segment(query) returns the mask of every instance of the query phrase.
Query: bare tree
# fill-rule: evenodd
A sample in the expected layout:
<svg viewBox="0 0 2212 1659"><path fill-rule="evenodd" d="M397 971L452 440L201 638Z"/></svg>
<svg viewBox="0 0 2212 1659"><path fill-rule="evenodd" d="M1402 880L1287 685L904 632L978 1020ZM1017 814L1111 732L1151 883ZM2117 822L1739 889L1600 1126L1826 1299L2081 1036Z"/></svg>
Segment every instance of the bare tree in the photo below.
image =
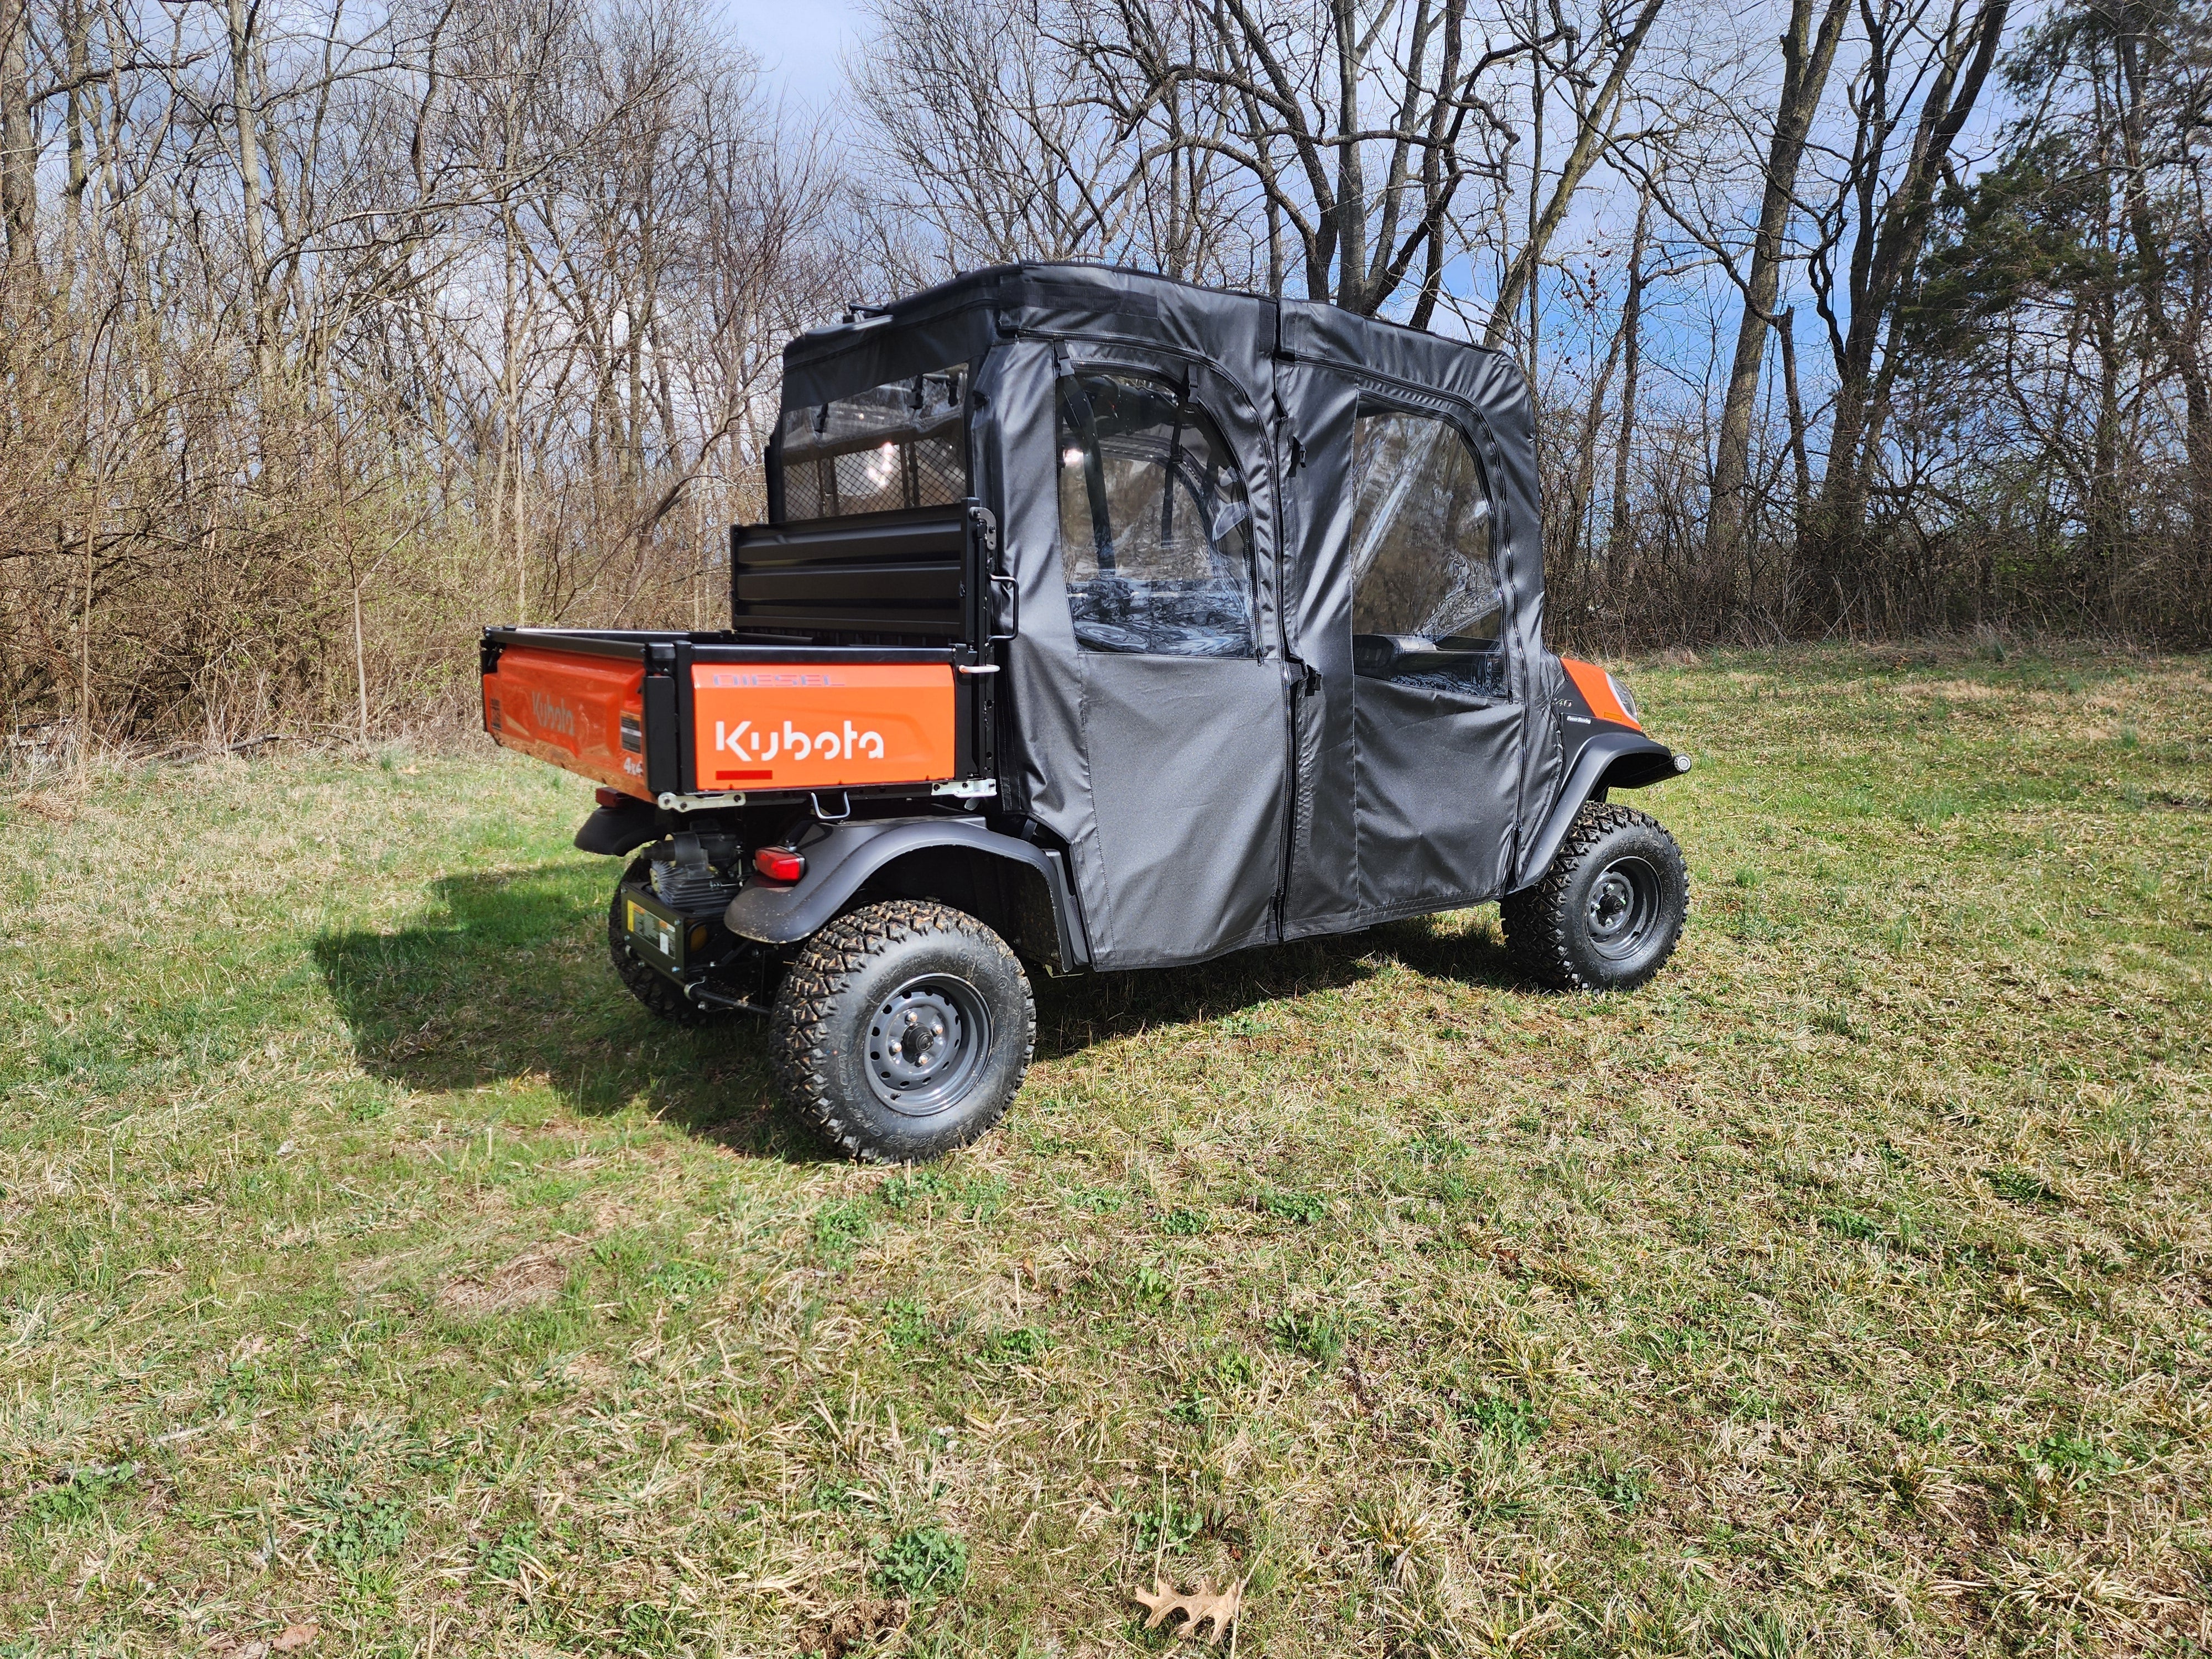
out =
<svg viewBox="0 0 2212 1659"><path fill-rule="evenodd" d="M33 126L30 91L30 0L0 0L0 220L4 220L9 284L15 287L21 270L35 258L37 134Z"/></svg>
<svg viewBox="0 0 2212 1659"><path fill-rule="evenodd" d="M1813 0L1791 0L1790 18L1780 39L1783 73L1765 161L1760 210L1743 283L1743 305L1717 436L1711 493L1709 549L1715 558L1729 554L1742 532L1754 405L1778 296L1790 224L1796 209L1799 167L1854 0L1826 0L1814 31Z"/></svg>
<svg viewBox="0 0 2212 1659"><path fill-rule="evenodd" d="M2204 20L2164 17L2135 0L2109 0L2085 9L2084 27L2106 36L2118 70L2116 102L2124 212L2133 252L2142 316L2164 367L2180 384L2185 412L2183 432L2195 564L2199 580L2212 578L2212 204L2206 190L2204 135L2212 122L2212 31ZM2179 218L2160 222L2178 208Z"/></svg>
<svg viewBox="0 0 2212 1659"><path fill-rule="evenodd" d="M1888 393L1905 362L1893 346L1900 308L1913 277L1952 149L1982 92L2001 44L2009 0L1953 0L1939 12L1937 0L1882 0L1864 9L1867 58L1851 91L1856 124L1852 149L1813 262L1816 299L1831 335L1836 382L1826 476L1805 545L1808 574L1803 598L1820 614L1839 620L1853 608L1860 588L1852 568L1866 507L1869 474L1887 412ZM1854 234L1843 292L1846 320L1838 320L1833 255L1847 227ZM1917 94L1918 110L1900 158L1894 149Z"/></svg>
<svg viewBox="0 0 2212 1659"><path fill-rule="evenodd" d="M0 698L10 720L91 738L320 728L356 738L420 709L465 709L469 632L487 618L636 623L704 617L715 526L757 514L782 343L849 301L1000 258L1097 258L1342 305L1514 349L1539 390L1556 618L1595 645L2018 618L2124 625L2181 641L2212 630L2212 240L2203 138L2212 106L2212 4L2206 0L2051 0L2019 30L2006 0L876 0L883 26L837 109L811 119L772 103L752 59L702 0L341 0L309 12L231 0L0 0ZM1826 321L1830 350L1800 358L1790 321L1809 308ZM2008 119L1974 125L2001 64Z"/></svg>
<svg viewBox="0 0 2212 1659"><path fill-rule="evenodd" d="M6 149L15 309L0 339L0 602L19 625L0 635L0 697L118 734L193 720L210 731L282 717L358 733L465 671L453 644L507 602L532 618L617 617L691 594L702 558L684 505L704 478L740 507L745 434L763 429L781 340L822 313L849 268L812 137L779 127L748 56L715 37L685 0L420 0L293 13L240 2L165 7L143 0L31 0L22 73L4 63L21 106L0 148L30 134L29 165ZM51 204L34 194L49 144L66 186Z"/></svg>
<svg viewBox="0 0 2212 1659"><path fill-rule="evenodd" d="M1593 94L1587 90L1590 76L1583 65L1593 54L1583 50L1580 31L1560 31L1568 49L1555 64L1549 51L1544 53L1553 82L1568 89L1574 120L1574 138L1549 197L1539 211L1534 204L1540 191L1540 167L1531 171L1531 227L1521 250L1506 269L1492 306L1485 343L1495 346L1504 342L1524 295L1533 288L1538 271L1577 195L1614 137L1615 125L1633 67L1662 9L1663 0L1645 0L1623 30L1609 14L1599 13L1595 56L1611 59L1603 80Z"/></svg>
<svg viewBox="0 0 2212 1659"><path fill-rule="evenodd" d="M1258 240L1216 144L1228 131L1229 116L1218 90L1188 82L1153 100L1147 91L1097 81L1101 68L1118 81L1128 73L1125 59L1104 64L1069 46L1068 33L1085 26L1053 0L877 0L878 42L850 68L855 89L873 125L881 161L857 205L875 234L884 279L897 283L931 280L950 269L1029 258L1134 260L1189 279L1239 283L1253 280ZM1151 122L1114 120L1107 108L1133 99L1144 104Z"/></svg>

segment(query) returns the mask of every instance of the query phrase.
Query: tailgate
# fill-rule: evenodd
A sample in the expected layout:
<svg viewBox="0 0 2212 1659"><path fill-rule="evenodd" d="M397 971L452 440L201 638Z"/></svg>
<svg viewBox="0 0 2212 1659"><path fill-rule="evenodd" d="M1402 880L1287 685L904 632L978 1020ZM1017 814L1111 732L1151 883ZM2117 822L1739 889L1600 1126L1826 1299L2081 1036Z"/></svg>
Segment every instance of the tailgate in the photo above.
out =
<svg viewBox="0 0 2212 1659"><path fill-rule="evenodd" d="M785 665L695 663L691 671L693 772L700 792L791 790L935 782L957 776L954 673L945 663L799 663Z"/></svg>
<svg viewBox="0 0 2212 1659"><path fill-rule="evenodd" d="M642 799L652 799L646 780L643 653L635 658L575 653L535 645L516 645L503 648L483 678L485 729L499 743Z"/></svg>
<svg viewBox="0 0 2212 1659"><path fill-rule="evenodd" d="M946 652L753 647L695 635L488 629L483 679L484 728L499 743L646 800L875 787L927 788L978 770L962 733L984 723L975 681L963 685Z"/></svg>

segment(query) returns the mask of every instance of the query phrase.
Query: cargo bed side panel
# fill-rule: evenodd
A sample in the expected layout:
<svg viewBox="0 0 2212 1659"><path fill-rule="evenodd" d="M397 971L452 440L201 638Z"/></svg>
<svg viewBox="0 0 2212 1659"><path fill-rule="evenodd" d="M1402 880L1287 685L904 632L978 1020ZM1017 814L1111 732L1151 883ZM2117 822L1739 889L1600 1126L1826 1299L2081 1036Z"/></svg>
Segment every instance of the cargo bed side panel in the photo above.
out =
<svg viewBox="0 0 2212 1659"><path fill-rule="evenodd" d="M501 744L642 799L651 799L644 777L642 662L512 646L500 654L495 671L483 676L484 728Z"/></svg>
<svg viewBox="0 0 2212 1659"><path fill-rule="evenodd" d="M701 791L763 791L940 781L956 776L955 700L952 668L945 664L698 665L692 669L695 773Z"/></svg>

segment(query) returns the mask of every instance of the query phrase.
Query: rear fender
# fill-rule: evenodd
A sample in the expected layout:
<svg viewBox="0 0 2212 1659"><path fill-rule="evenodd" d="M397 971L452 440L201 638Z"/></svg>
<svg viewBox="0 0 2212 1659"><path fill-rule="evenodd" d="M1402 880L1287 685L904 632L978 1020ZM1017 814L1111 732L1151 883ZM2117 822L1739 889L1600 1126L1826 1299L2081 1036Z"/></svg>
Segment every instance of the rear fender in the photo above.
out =
<svg viewBox="0 0 2212 1659"><path fill-rule="evenodd" d="M938 899L973 913L1054 973L1079 972L1089 966L1090 952L1060 854L990 830L980 821L947 818L835 824L801 840L807 866L799 881L787 884L750 880L726 908L726 924L733 934L768 945L793 945L811 936L863 892Z"/></svg>
<svg viewBox="0 0 2212 1659"><path fill-rule="evenodd" d="M578 829L573 842L580 851L617 857L658 838L663 833L659 813L641 800L595 810Z"/></svg>

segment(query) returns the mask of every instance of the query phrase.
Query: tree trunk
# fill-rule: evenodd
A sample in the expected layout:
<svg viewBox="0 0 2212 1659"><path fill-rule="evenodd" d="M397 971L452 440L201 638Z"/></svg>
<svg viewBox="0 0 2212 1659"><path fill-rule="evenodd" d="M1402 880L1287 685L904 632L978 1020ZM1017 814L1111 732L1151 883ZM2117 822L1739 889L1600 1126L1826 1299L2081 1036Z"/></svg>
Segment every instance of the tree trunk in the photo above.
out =
<svg viewBox="0 0 2212 1659"><path fill-rule="evenodd" d="M1812 120L1817 112L1852 0L1828 0L1816 34L1808 40L1814 0L1794 0L1789 26L1780 40L1784 71L1765 174L1765 190L1745 287L1745 300L1721 422L1711 493L1708 557L1717 562L1734 551L1747 514L1743 494L1747 477L1751 427L1767 335L1778 289L1786 233L1793 210L1796 180Z"/></svg>
<svg viewBox="0 0 2212 1659"><path fill-rule="evenodd" d="M1577 439L1568 514L1565 515L1569 536L1565 563L1578 569L1584 562L1586 550L1594 555L1595 544L1595 526L1585 521L1593 517L1598 451L1604 422L1606 397L1624 350L1628 319L1625 312L1622 321L1610 339L1603 362L1591 380L1588 405Z"/></svg>
<svg viewBox="0 0 2212 1659"><path fill-rule="evenodd" d="M1365 278L1367 214L1369 210L1360 146L1357 143L1340 145L1338 158L1336 233L1339 276L1336 304L1362 314L1368 311ZM1362 69L1358 41L1363 21L1354 0L1332 0L1339 100L1337 118L1341 132L1359 131L1359 95Z"/></svg>
<svg viewBox="0 0 2212 1659"><path fill-rule="evenodd" d="M255 9L249 0L228 0L228 15L235 151L241 182L241 228L251 317L252 346L264 425L274 413L276 347L268 292L270 271L267 256L257 58L254 47Z"/></svg>
<svg viewBox="0 0 2212 1659"><path fill-rule="evenodd" d="M35 264L37 146L30 100L29 0L0 0L0 218L5 221L9 287L19 290Z"/></svg>
<svg viewBox="0 0 2212 1659"><path fill-rule="evenodd" d="M1794 307L1781 313L1776 323L1780 342L1795 485L1792 522L1802 522L1811 499L1812 483L1806 439L1807 421L1800 392L1794 337Z"/></svg>
<svg viewBox="0 0 2212 1659"><path fill-rule="evenodd" d="M1644 258L1650 201L1649 194L1641 197L1632 242L1628 287L1621 326L1625 362L1620 423L1614 457L1613 496L1607 551L1608 562L1617 568L1630 551L1631 520L1627 506L1641 362L1640 328L1645 279Z"/></svg>
<svg viewBox="0 0 2212 1659"><path fill-rule="evenodd" d="M2097 293L2086 307L2097 361L2097 404L2093 429L2093 467L2087 514L2089 550L2097 581L2108 605L2112 595L2114 557L2122 548L2125 516L2120 479L2121 423L2118 323L2114 294L2108 288Z"/></svg>
<svg viewBox="0 0 2212 1659"><path fill-rule="evenodd" d="M94 91L88 75L90 19L86 5L75 3L65 8L63 17L69 90L64 101L67 154L67 198L74 217L90 181L87 154L87 106Z"/></svg>
<svg viewBox="0 0 2212 1659"><path fill-rule="evenodd" d="M2184 441L2189 495L2190 542L2199 572L2212 575L2212 386L2202 349L2202 310L2185 305L2180 308L2190 326L2178 323L2170 305L2172 281L2170 254L2151 210L2143 122L2144 77L2139 29L2148 24L2130 17L2117 40L2122 77L2120 126L2125 166L2123 196L2144 314L2154 340L2182 386L2185 414ZM2201 222L2195 228L2195 240L2206 240Z"/></svg>

